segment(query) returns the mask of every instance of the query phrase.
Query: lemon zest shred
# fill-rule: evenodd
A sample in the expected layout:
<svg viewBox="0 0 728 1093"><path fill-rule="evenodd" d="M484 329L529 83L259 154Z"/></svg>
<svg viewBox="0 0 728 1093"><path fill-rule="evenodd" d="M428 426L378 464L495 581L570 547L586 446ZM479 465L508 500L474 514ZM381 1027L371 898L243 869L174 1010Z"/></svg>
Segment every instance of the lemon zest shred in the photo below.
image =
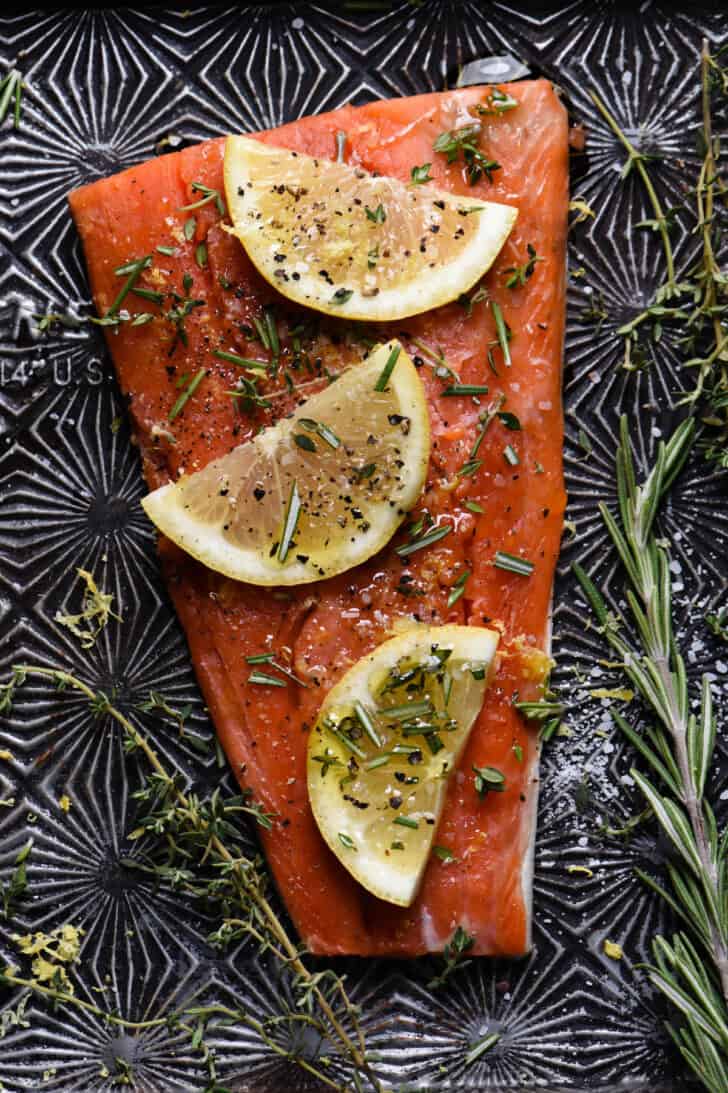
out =
<svg viewBox="0 0 728 1093"><path fill-rule="evenodd" d="M69 629L79 640L83 649L93 648L97 638L111 618L121 622L123 618L111 610L114 595L99 589L92 573L81 568L77 568L77 575L86 583L80 612L76 614L67 614L57 611L54 620Z"/></svg>

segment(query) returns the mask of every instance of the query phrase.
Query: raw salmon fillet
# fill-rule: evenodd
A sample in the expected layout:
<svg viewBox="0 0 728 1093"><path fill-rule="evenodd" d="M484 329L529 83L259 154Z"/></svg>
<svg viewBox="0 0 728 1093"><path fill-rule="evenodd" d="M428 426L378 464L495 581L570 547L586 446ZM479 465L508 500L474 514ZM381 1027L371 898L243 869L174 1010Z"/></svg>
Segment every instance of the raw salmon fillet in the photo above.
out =
<svg viewBox="0 0 728 1093"><path fill-rule="evenodd" d="M471 188L462 162L450 164L432 148L439 134L473 121L467 109L485 101L489 88L473 88L351 107L302 120L258 136L263 142L334 159L337 130L347 133L346 160L409 182L411 167L429 162L436 186L519 206L516 228L483 285L512 330L510 368L504 363L489 302L457 303L374 331L377 341L397 335L419 367L431 407L432 449L428 482L416 514L449 515L456 529L447 538L403 561L394 553L405 532L366 564L339 577L291 589L264 589L237 583L204 568L164 540L159 545L167 586L187 635L194 667L219 735L238 779L276 819L262 840L273 875L303 942L315 953L409 956L442 950L458 925L474 937L473 954L522 954L530 948L531 879L538 780L537 734L512 707L513 698L534 698L548 640L550 601L564 508L560 382L564 315L567 196L567 124L565 111L548 81L502 86L520 104L505 115L485 117L481 147L502 166ZM195 182L222 192L223 139L159 158L71 193L70 204L83 244L98 314L106 312L123 282L114 269L149 253L154 259L136 286L165 295L162 304L130 293L123 303L130 313L153 313L145 325L106 328L108 343L130 411L149 489L200 468L291 409L326 383L326 373L363 358L369 346L358 327L293 308L257 275L238 241L222 230L213 200L192 213L180 209L202 198ZM327 691L350 665L402 625L413 620L499 625L502 629L500 666L451 784L436 843L449 849L456 861L431 860L415 904L402 909L381 902L361 888L324 845L306 799L306 734ZM281 368L264 390L275 393L270 408L243 414L229 395L241 372L211 354L217 347L260 359L253 321L272 306L281 340ZM277 688L250 684L246 656L272 651L308 685ZM432 359L441 353L463 383L488 383L486 399L442 398L443 383ZM504 416L491 421L477 456L483 461L470 475L456 475L468 460L484 406L502 392ZM498 767L506 776L506 791L477 798L472 765ZM523 577L493 566L498 549L533 561L534 574ZM529 243L540 257L526 283L507 288L508 269L525 263ZM172 422L167 417L185 384L203 367L205 378ZM449 589L466 566L472 571L463 596L448 609ZM197 218L191 241L182 227L192 214ZM509 443L519 455L515 466L503 456Z"/></svg>

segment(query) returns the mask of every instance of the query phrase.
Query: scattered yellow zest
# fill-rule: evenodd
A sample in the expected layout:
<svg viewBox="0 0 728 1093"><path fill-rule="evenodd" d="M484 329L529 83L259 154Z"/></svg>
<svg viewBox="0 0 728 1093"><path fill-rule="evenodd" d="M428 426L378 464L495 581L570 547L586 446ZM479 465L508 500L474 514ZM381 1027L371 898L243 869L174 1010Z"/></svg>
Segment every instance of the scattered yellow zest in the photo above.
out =
<svg viewBox="0 0 728 1093"><path fill-rule="evenodd" d="M605 939L603 943L603 949L605 954L610 958L616 960L620 960L624 954L622 948L618 943Z"/></svg>
<svg viewBox="0 0 728 1093"><path fill-rule="evenodd" d="M628 688L616 688L612 689L604 688L598 688L590 691L591 697L597 699L614 699L628 703L632 701L635 696L634 691Z"/></svg>
<svg viewBox="0 0 728 1093"><path fill-rule="evenodd" d="M568 865L567 872L571 874L581 874L590 877L594 876L592 870L585 866L576 864Z"/></svg>
<svg viewBox="0 0 728 1093"><path fill-rule="evenodd" d="M72 802L70 797L66 794L63 794L59 799L59 806L64 813L68 813L71 807Z"/></svg>
<svg viewBox="0 0 728 1093"><path fill-rule="evenodd" d="M0 760L10 762L14 761L14 757L12 753L9 749L0 749Z"/></svg>
<svg viewBox="0 0 728 1093"><path fill-rule="evenodd" d="M70 965L78 961L80 950L80 940L83 935L83 930L70 924L64 924L47 933L39 932L23 935L13 934L12 937L20 951L26 955L34 957L31 967L35 984L43 984L53 981L54 985L69 994L74 994L74 986L67 973L66 965Z"/></svg>
<svg viewBox="0 0 728 1093"><path fill-rule="evenodd" d="M86 585L80 613L65 615L57 611L54 620L69 629L79 640L83 649L92 648L98 636L112 617L121 623L122 618L111 610L113 595L98 589L92 573L78 567L77 572Z"/></svg>
<svg viewBox="0 0 728 1093"><path fill-rule="evenodd" d="M575 224L583 222L590 218L595 218L595 212L582 197L577 196L569 202L569 212L575 212L578 214L571 223Z"/></svg>

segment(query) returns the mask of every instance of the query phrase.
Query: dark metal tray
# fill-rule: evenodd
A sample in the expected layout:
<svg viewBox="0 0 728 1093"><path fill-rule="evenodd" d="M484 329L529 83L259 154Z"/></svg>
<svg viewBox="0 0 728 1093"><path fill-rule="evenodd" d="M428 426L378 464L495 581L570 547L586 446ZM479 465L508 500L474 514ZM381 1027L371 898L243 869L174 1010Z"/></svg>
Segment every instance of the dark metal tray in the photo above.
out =
<svg viewBox="0 0 728 1093"><path fill-rule="evenodd" d="M587 152L574 157L572 187L597 213L570 235L571 284L565 370L569 515L577 530L562 559L555 618L556 650L572 736L557 740L544 755L535 888L535 950L523 962L474 961L437 994L426 988L433 962L352 962L345 968L382 1078L391 1088L677 1090L688 1086L663 1025L665 1011L636 968L656 931L668 927L662 907L633 874L634 864L659 862L661 850L648 826L629 840L600 833L639 809L626 772L633 758L589 690L610 684L608 671L594 666L605 653L574 610L569 560L612 565L594 503L614 495L613 461L618 413L629 411L638 452L648 459L683 381L669 336L642 372L621 371L618 327L648 300L659 280L660 247L653 233L628 230L647 214L639 184L619 181L623 154L586 94L594 85L640 149L666 156L653 170L668 205L677 204L693 172L698 114L697 58L702 36L726 40L725 18L693 3L688 16L653 3L628 8L600 2L519 5L429 0L357 7L301 4L223 9L18 10L0 17L0 68L20 67L27 83L19 132L3 125L0 147L0 667L23 659L63 665L131 709L154 689L193 709L192 722L199 735L210 732L183 638L160 582L152 535L137 506L144 487L126 426L112 427L124 410L100 336L86 330L38 338L31 315L90 303L81 254L65 201L68 189L154 155L164 138L187 144L222 132L263 128L343 104L442 88L469 59L511 53L560 84L574 117L588 126ZM0 962L13 959L12 930L49 929L69 919L85 928L79 993L136 1019L167 1012L189 998L236 997L261 1017L279 1012L281 991L273 968L244 945L222 955L205 941L211 925L179 894L153 885L123 862L136 851L124 837L133 824L136 777L115 731L73 696L33 684L21 693L12 719L0 721L0 742L15 758L0 764L0 878L7 879L18 850L32 836L30 895L14 925L0 921ZM81 1093L114 1087L114 1057L131 1062L134 1087L147 1093L202 1090L205 1082L189 1046L165 1029L134 1036L112 1032L102 1021L66 1007L56 1011L30 1003L27 1025L8 1025L0 1039L0 1089ZM665 515L676 541L683 623L690 629L724 592L728 521L723 482L702 472L685 476ZM279 1093L316 1086L246 1029L230 1028L216 1039L220 1079L232 1089ZM123 608L124 625L112 624L87 654L53 619L78 593L74 567L89 568ZM201 758L160 721L141 717L154 745L203 787L221 779L214 753ZM693 645L690 672L712 671L725 690L728 667L705 640ZM467 1046L490 1029L502 1033L496 1048L466 1069ZM696 244L680 217L675 245L679 263L688 262ZM623 945L621 962L603 955L605 937ZM599 326L582 320L593 304L605 314ZM276 1034L284 1047L295 1033L283 1023ZM64 792L74 801L69 812L58 807ZM568 872L569 865L586 865L592 875Z"/></svg>

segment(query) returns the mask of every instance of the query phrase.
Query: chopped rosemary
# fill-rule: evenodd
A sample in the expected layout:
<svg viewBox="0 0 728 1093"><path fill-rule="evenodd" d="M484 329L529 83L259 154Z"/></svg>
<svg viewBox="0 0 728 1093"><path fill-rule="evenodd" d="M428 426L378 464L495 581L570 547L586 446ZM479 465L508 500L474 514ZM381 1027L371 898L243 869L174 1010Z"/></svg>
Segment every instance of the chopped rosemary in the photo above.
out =
<svg viewBox="0 0 728 1093"><path fill-rule="evenodd" d="M248 676L248 683L259 685L267 685L282 688L287 686L286 681L256 669Z"/></svg>
<svg viewBox="0 0 728 1093"><path fill-rule="evenodd" d="M20 123L21 99L23 87L22 74L16 69L12 69L3 79L0 83L0 124L5 121L11 102L14 98L13 119L13 126L17 131Z"/></svg>
<svg viewBox="0 0 728 1093"><path fill-rule="evenodd" d="M381 747L382 742L377 732L372 718L368 710L357 699L354 703L353 707L357 719L374 746L378 748Z"/></svg>
<svg viewBox="0 0 728 1093"><path fill-rule="evenodd" d="M212 355L221 360L227 361L247 370L257 372L267 372L268 368L268 362L243 357L227 351L216 349L212 351Z"/></svg>
<svg viewBox="0 0 728 1093"><path fill-rule="evenodd" d="M184 238L189 242L194 238L197 224L196 217L192 216L186 220L183 229Z"/></svg>
<svg viewBox="0 0 728 1093"><path fill-rule="evenodd" d="M494 564L496 568L523 576L530 576L534 571L535 567L533 562L519 556L513 555L504 551L498 550L495 555Z"/></svg>
<svg viewBox="0 0 728 1093"><path fill-rule="evenodd" d="M520 459L515 449L509 444L504 448L503 454L506 461L510 466L516 466L520 463Z"/></svg>
<svg viewBox="0 0 728 1093"><path fill-rule="evenodd" d="M178 256L179 251L173 246L159 245L154 249L159 253L165 256L172 257Z"/></svg>
<svg viewBox="0 0 728 1093"><path fill-rule="evenodd" d="M411 183L413 185L419 185L431 182L432 180L429 172L432 164L428 162L419 166L413 166L410 171Z"/></svg>
<svg viewBox="0 0 728 1093"><path fill-rule="evenodd" d="M124 284L103 318L107 319L116 318L121 305L136 283L143 270L149 267L152 261L152 255L147 255L135 260L114 270L116 276L127 276Z"/></svg>
<svg viewBox="0 0 728 1093"><path fill-rule="evenodd" d="M181 393L178 397L169 413L168 418L170 422L174 421L181 412L189 400L194 394L201 383L206 374L204 367L194 376L186 388Z"/></svg>
<svg viewBox="0 0 728 1093"><path fill-rule="evenodd" d="M205 242L200 242L195 249L195 260L198 267L202 269L206 268L208 263L207 246Z"/></svg>
<svg viewBox="0 0 728 1093"><path fill-rule="evenodd" d="M191 187L193 193L200 193L204 196L197 201L181 207L179 211L191 211L205 206L211 202L214 202L221 217L226 216L226 210L223 198L218 190L212 189L198 182L192 182Z"/></svg>
<svg viewBox="0 0 728 1093"><path fill-rule="evenodd" d="M416 830L419 828L419 821L403 815L397 815L393 821L394 824Z"/></svg>
<svg viewBox="0 0 728 1093"><path fill-rule="evenodd" d="M453 607L463 595L465 590L465 586L467 581L471 575L471 571L465 570L457 579L452 586L448 597L447 606L449 608Z"/></svg>
<svg viewBox="0 0 728 1093"><path fill-rule="evenodd" d="M420 537L409 543L396 548L396 552L400 558L404 558L439 541L451 533L453 529L452 524L446 524L435 528Z"/></svg>
<svg viewBox="0 0 728 1093"><path fill-rule="evenodd" d="M374 387L374 392L382 392L386 390L389 381L400 354L401 347L397 344L391 351Z"/></svg>
<svg viewBox="0 0 728 1093"><path fill-rule="evenodd" d="M346 748L354 754L358 759L366 760L366 754L353 740L342 731L334 726L327 726L327 730Z"/></svg>
<svg viewBox="0 0 728 1093"><path fill-rule="evenodd" d="M471 1065L478 1059L489 1051L497 1044L501 1037L499 1031L487 1034L472 1044L465 1058L464 1063L466 1067Z"/></svg>
<svg viewBox="0 0 728 1093"><path fill-rule="evenodd" d="M286 560L297 528L301 510L301 500L295 479L292 483L284 517L282 534L278 550L278 560L283 564Z"/></svg>
<svg viewBox="0 0 728 1093"><path fill-rule="evenodd" d="M456 477L472 477L483 464L483 460L479 459L469 459L456 473Z"/></svg>
<svg viewBox="0 0 728 1093"><path fill-rule="evenodd" d="M469 498L462 501L465 508L472 513L478 515L483 514L485 510L483 508L479 503Z"/></svg>
<svg viewBox="0 0 728 1093"><path fill-rule="evenodd" d="M474 396L487 394L489 390L488 385L476 384L459 384L452 384L441 392L442 397L455 396L466 396L470 395Z"/></svg>
<svg viewBox="0 0 728 1093"><path fill-rule="evenodd" d="M491 307L496 327L497 339L503 355L504 362L507 366L511 366L511 358L509 344L511 337L511 330L505 322L500 306L496 301L491 300Z"/></svg>
<svg viewBox="0 0 728 1093"><path fill-rule="evenodd" d="M304 434L294 434L293 437L294 443L300 448L311 453L315 453L317 450L315 442L311 437Z"/></svg>
<svg viewBox="0 0 728 1093"><path fill-rule="evenodd" d="M338 305L342 305L348 301L353 295L353 290L349 290L343 286L335 291L331 298L330 302Z"/></svg>
<svg viewBox="0 0 728 1093"><path fill-rule="evenodd" d="M440 860L446 863L459 861L448 847L435 844L432 848L432 853Z"/></svg>
<svg viewBox="0 0 728 1093"><path fill-rule="evenodd" d="M357 849L356 845L353 839L347 834L343 832L338 832L338 838L342 845L346 848L351 850L356 851Z"/></svg>

